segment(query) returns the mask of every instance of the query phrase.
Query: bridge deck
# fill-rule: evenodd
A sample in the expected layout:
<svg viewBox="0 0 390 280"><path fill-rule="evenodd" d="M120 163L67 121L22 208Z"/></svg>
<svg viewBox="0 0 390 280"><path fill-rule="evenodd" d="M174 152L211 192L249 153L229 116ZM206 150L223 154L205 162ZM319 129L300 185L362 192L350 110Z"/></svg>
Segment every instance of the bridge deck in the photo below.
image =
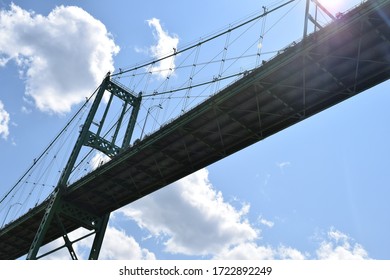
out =
<svg viewBox="0 0 390 280"><path fill-rule="evenodd" d="M386 19L390 18L390 0L373 0L365 3L341 17L323 29L311 35L304 40L287 48L276 57L249 73L214 96L156 132L69 187L63 199L98 216L115 210L157 190L193 172L263 139L382 82L386 81L390 76L390 28ZM9 225L0 232L0 259L10 259L17 258L27 253L45 209L45 203L39 206ZM61 231L54 226L49 229L45 244L61 236ZM78 224L63 217L64 225L68 231L78 228Z"/></svg>

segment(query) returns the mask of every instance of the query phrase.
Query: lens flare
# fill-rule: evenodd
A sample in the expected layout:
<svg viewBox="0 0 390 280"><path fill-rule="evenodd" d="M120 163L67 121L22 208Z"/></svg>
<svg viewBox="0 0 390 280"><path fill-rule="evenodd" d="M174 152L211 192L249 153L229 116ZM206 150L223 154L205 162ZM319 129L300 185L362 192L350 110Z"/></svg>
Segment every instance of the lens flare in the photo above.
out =
<svg viewBox="0 0 390 280"><path fill-rule="evenodd" d="M361 2L361 0L318 0L318 2L322 4L329 12L333 13L342 12L350 8L355 5L359 2Z"/></svg>

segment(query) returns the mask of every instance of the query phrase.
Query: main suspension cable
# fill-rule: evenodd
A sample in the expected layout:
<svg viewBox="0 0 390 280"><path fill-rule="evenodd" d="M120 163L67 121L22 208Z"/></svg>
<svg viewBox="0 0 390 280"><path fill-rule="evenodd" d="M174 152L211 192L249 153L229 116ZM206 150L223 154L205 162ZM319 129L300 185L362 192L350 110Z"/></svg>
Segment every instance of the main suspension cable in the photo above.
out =
<svg viewBox="0 0 390 280"><path fill-rule="evenodd" d="M268 11L264 11L264 13L260 15L246 21L234 27L228 29L209 38L192 45L181 50L177 50L171 54L152 61L126 70L120 69L122 70L117 73L115 73L111 74L111 77L119 76L125 73L133 71L159 62L185 52L206 43L224 35L254 21L266 16L295 1L297 0L291 0L275 8Z"/></svg>
<svg viewBox="0 0 390 280"><path fill-rule="evenodd" d="M39 160L45 156L45 155L56 142L68 128L71 124L82 111L84 108L93 97L96 93L99 88L98 86L89 98L87 98L85 102L73 116L68 122L65 126L58 134L50 143L42 153L35 159L33 163L27 170L11 188L4 196L0 201L0 204L10 195L24 178L25 178L38 162Z"/></svg>

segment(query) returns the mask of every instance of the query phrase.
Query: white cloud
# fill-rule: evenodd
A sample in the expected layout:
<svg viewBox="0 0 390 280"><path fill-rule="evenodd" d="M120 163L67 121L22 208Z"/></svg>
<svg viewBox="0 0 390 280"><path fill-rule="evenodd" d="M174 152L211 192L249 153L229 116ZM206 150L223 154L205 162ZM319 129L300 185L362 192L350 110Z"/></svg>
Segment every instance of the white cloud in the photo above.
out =
<svg viewBox="0 0 390 280"><path fill-rule="evenodd" d="M67 7L61 6L57 7L47 16L40 15L33 12L25 10L12 3L10 9L0 11L0 26L2 31L0 35L0 66L6 65L8 61L14 60L19 67L19 71L26 83L25 94L32 99L39 110L47 112L60 114L68 112L72 106L85 100L104 77L108 71L113 71L113 56L119 52L119 48L115 44L103 23L97 20L81 8L72 6Z"/></svg>
<svg viewBox="0 0 390 280"><path fill-rule="evenodd" d="M4 105L0 99L0 135L3 139L7 139L7 138L9 134L9 124L10 118L9 113L5 110Z"/></svg>
<svg viewBox="0 0 390 280"><path fill-rule="evenodd" d="M279 163L277 163L277 165L282 171L287 167L291 165L291 162L287 161Z"/></svg>
<svg viewBox="0 0 390 280"><path fill-rule="evenodd" d="M95 151L95 155L93 157L90 162L91 164L91 169L94 170L103 164L111 160L111 158L99 151Z"/></svg>
<svg viewBox="0 0 390 280"><path fill-rule="evenodd" d="M154 254L148 250L140 246L135 240L132 236L128 236L123 230L119 230L113 227L108 226L106 233L105 238L102 245L102 249L100 254L99 259L132 260L151 260L156 259Z"/></svg>
<svg viewBox="0 0 390 280"><path fill-rule="evenodd" d="M259 216L259 220L258 218L259 223L268 227L271 228L274 226L274 222L264 219L266 218L260 217Z"/></svg>
<svg viewBox="0 0 390 280"><path fill-rule="evenodd" d="M29 114L33 111L32 110L24 106L21 107L21 112L25 114Z"/></svg>
<svg viewBox="0 0 390 280"><path fill-rule="evenodd" d="M226 248L218 254L214 256L214 259L246 260L263 259L273 260L274 259L280 259L284 260L288 259L299 260L309 259L310 254L302 252L294 248L280 244L278 247L268 246L264 246L254 242L245 242L232 247ZM368 253L361 244L356 243L346 234L332 228L327 233L326 238L322 238L319 243L319 246L314 255L313 259L326 260L358 260L369 259Z"/></svg>
<svg viewBox="0 0 390 280"><path fill-rule="evenodd" d="M277 255L279 259L283 259L284 260L288 259L295 260L302 260L306 259L304 254L298 250L290 247L287 247L283 245L281 245L277 250Z"/></svg>
<svg viewBox="0 0 390 280"><path fill-rule="evenodd" d="M304 260L305 256L299 251L295 249L281 245L277 248L270 246L263 246L253 242L246 242L248 243L243 243L231 248L226 249L214 257L214 259L221 260L270 260L281 259L288 260L286 259L300 260Z"/></svg>
<svg viewBox="0 0 390 280"><path fill-rule="evenodd" d="M153 27L154 29L153 35L157 41L157 44L150 47L150 51L154 59L158 59L168 55L172 54L177 50L179 39L176 35L170 35L167 31L163 30L159 19L154 18L147 21L150 27ZM175 56L173 56L156 63L158 64L154 66L149 70L154 72L161 78L165 78L170 75L171 75L175 68Z"/></svg>
<svg viewBox="0 0 390 280"><path fill-rule="evenodd" d="M238 245L232 248L226 248L218 254L214 256L214 259L221 260L255 260L259 259L266 260L274 259L274 250L272 247L260 246L253 242L247 242Z"/></svg>
<svg viewBox="0 0 390 280"><path fill-rule="evenodd" d="M147 231L148 238L152 236L164 242L165 251L175 254L180 253L192 256L208 256L214 259L293 259L301 260L309 258L310 254L283 244L275 246L261 244L260 229L254 227L245 219L249 212L249 204L244 205L241 209L236 209L224 200L222 193L215 190L208 179L208 172L205 168L174 183L121 209L116 213L121 213L135 221L139 226ZM328 232L326 237L319 240L319 247L312 256L316 259L336 258L341 259L367 258L368 254L360 244L353 244L352 240L345 234L332 228ZM272 228L274 223L261 217L257 220L262 224Z"/></svg>
<svg viewBox="0 0 390 280"><path fill-rule="evenodd" d="M244 241L237 244L226 246L221 245L219 250L211 253L213 259L220 260L301 260L310 259L308 253L304 253L294 248L288 246L282 245L275 247L268 245L261 245L252 241ZM131 236L127 235L125 231L121 230L109 225L106 232L99 259L126 260L151 260L156 259L155 254L147 249L141 247L139 243ZM368 254L362 245L356 243L347 235L334 229L330 229L327 234L326 238L322 240L316 252L314 259L326 260L361 259L368 259ZM91 236L72 245L79 259L84 259L88 258L89 250L93 240L93 236ZM70 258L69 251L65 248L44 258L49 259L66 260ZM43 247L39 254L47 252L64 244L62 237ZM86 229L79 229L69 234L69 239L74 240L88 233ZM197 234L196 223L187 230L193 230Z"/></svg>
<svg viewBox="0 0 390 280"><path fill-rule="evenodd" d="M225 201L221 192L216 191L208 180L208 172L205 168L201 170L114 212L112 218L117 219L117 213L133 220L146 231L146 237L141 239L151 242L150 238L155 238L158 244L162 240L165 251L172 254L182 253L192 257L201 256L219 260L260 260L291 259L295 260L314 259L368 259L367 251L346 234L332 228L325 235L318 239L318 249L313 253L304 252L281 243L277 246L264 243L260 235L260 230L252 226L246 219L250 209L249 204L244 204L241 209L237 209ZM117 229L109 225L105 237L99 259L156 259L154 253L143 247L123 230ZM92 239L90 237L74 245L76 253L83 258L87 257L87 252L91 244ZM58 253L54 258L70 258L66 250ZM272 228L274 223L260 217L258 221ZM72 240L79 237L71 233Z"/></svg>
<svg viewBox="0 0 390 280"><path fill-rule="evenodd" d="M180 253L190 255L215 255L231 247L247 242L252 242L259 237L259 231L251 226L245 217L249 210L249 205L245 205L240 209L236 209L224 200L222 194L214 189L208 180L208 172L205 168L161 190L139 200L124 208L119 211L137 222L140 227L145 229L155 236L166 238L165 244L165 250L171 253Z"/></svg>
<svg viewBox="0 0 390 280"><path fill-rule="evenodd" d="M336 242L344 242L342 243L348 242L349 236L333 228L328 232L328 236L330 240L334 240Z"/></svg>
<svg viewBox="0 0 390 280"><path fill-rule="evenodd" d="M339 231L332 228L328 233L326 239L322 241L319 248L316 252L318 259L330 260L331 259L346 259L350 260L355 259L368 259L368 252L364 249L362 245L353 241L349 236Z"/></svg>

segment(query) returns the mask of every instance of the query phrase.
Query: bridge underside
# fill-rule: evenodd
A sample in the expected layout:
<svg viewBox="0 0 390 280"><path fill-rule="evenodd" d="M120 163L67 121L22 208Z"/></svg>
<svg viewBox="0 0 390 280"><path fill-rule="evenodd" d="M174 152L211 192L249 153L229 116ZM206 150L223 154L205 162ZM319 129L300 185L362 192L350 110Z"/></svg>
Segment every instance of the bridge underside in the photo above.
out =
<svg viewBox="0 0 390 280"><path fill-rule="evenodd" d="M341 17L323 29L309 36L304 40L287 48L276 57L249 73L214 96L134 146L115 157L109 162L75 183L69 186L68 191L63 197L68 204L93 216L100 217L132 202L229 155L276 133L296 123L389 79L390 75L390 0L367 2ZM27 253L45 210L45 202L6 227L0 233L0 259L15 259ZM64 213L60 218L67 232L77 229L80 225ZM53 225L48 231L44 244L62 236L62 230Z"/></svg>

